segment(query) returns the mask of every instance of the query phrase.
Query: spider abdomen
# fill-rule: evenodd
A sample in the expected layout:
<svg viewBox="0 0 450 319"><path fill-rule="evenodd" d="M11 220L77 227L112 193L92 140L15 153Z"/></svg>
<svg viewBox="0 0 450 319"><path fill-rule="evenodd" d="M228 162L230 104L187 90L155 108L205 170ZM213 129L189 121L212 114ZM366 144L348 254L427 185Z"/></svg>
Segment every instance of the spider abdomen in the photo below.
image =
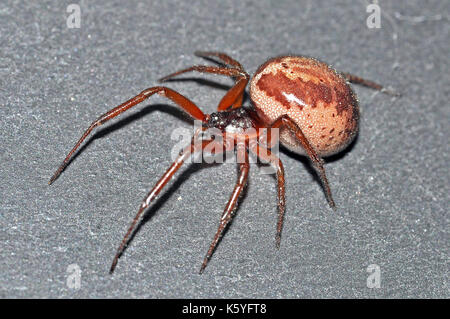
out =
<svg viewBox="0 0 450 319"><path fill-rule="evenodd" d="M288 115L300 128L320 157L334 154L345 148L354 138L358 132L359 109L356 97L344 78L326 64L311 58L296 56L282 56L270 60L259 67L250 83L250 97L259 116L267 126L283 115ZM281 128L280 135L280 142L289 149L300 154L306 154L298 141L287 128Z"/></svg>

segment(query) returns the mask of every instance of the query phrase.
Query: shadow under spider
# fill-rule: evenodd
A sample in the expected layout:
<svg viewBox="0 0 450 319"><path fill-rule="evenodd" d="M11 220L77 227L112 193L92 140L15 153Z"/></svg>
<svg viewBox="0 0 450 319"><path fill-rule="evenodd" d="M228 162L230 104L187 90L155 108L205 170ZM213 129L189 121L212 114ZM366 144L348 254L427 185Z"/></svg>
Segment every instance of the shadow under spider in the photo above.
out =
<svg viewBox="0 0 450 319"><path fill-rule="evenodd" d="M306 156L298 154L289 150L280 143L281 148L286 155L295 160L302 163L304 167L312 177L314 181L318 183L321 187L324 192L323 184L318 174L315 170L310 161ZM341 159L347 155L355 146L359 137L359 134L357 134L353 141L343 150L340 152L331 156L323 158L325 163L330 163Z"/></svg>

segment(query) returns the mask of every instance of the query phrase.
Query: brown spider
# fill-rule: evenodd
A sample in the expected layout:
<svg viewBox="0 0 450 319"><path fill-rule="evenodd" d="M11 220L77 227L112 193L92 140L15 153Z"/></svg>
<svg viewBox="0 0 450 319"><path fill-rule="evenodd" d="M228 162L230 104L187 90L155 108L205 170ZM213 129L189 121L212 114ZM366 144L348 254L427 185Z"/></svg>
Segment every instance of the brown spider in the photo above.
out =
<svg viewBox="0 0 450 319"><path fill-rule="evenodd" d="M111 266L110 273L114 271L118 260L127 245L131 235L142 214L185 161L193 154L203 150L212 145L222 143L216 140L197 140L200 132L212 128L218 129L225 140L235 142L225 146L222 151L236 150L240 173L235 187L222 215L219 226L200 269L202 273L226 227L232 219L238 198L246 184L249 170L249 151L265 162L269 162L277 171L279 209L275 244L279 248L285 208L285 182L283 165L280 159L260 141L262 129L280 129L278 140L290 150L300 154L307 155L321 179L329 206L335 208L321 158L341 151L353 140L358 131L359 111L357 99L347 82L357 83L390 94L395 94L378 84L347 73L339 73L327 65L312 58L297 56L281 56L269 60L259 67L250 83L250 98L254 107L242 107L244 91L250 78L240 63L222 52L196 52L197 56L209 59L217 58L222 62L216 62L221 66L209 66L199 65L184 69L164 77L160 82L181 74L192 71L230 76L235 79L235 84L221 100L218 106L218 112L206 115L189 99L169 88L161 86L151 87L101 116L91 124L67 156L48 183L52 184L70 161L73 154L94 128L104 123L143 101L156 93L170 99L191 115L194 119L202 121L202 127L195 133L190 145L183 149L173 163L145 198L118 249ZM271 146L271 132L267 130L267 140ZM249 129L254 129L252 134L247 133Z"/></svg>

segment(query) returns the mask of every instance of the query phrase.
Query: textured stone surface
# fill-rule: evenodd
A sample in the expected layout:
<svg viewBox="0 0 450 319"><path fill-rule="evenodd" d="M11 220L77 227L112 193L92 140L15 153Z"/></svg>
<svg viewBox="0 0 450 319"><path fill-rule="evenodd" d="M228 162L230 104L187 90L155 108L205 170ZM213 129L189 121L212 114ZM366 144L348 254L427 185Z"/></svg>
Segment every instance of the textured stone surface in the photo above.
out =
<svg viewBox="0 0 450 319"><path fill-rule="evenodd" d="M267 297L272 298L337 297L422 297L449 298L448 282L449 222L449 74L449 1L382 1L381 29L366 28L366 2L328 1L227 1L216 5L209 1L182 2L178 1L107 1L81 1L81 28L69 29L66 23L68 1L3 1L0 5L0 177L0 224L2 245L0 263L0 297ZM107 274L112 258L143 197L170 163L170 151L178 141L170 138L175 128L191 129L192 122L170 102L158 95L96 131L52 187L47 185L49 178L88 125L102 113L156 83L157 79L183 67L204 62L192 54L196 50L222 50L237 58L251 75L268 58L285 54L311 55L343 71L354 73L402 91L404 97L394 98L353 85L361 103L360 135L347 151L327 160L326 167L338 210L329 209L321 187L305 159L282 149L281 157L286 169L286 218L280 250L275 250L275 233L277 213L275 179L253 164L250 174L250 183L234 220L202 276L197 273L215 231L221 214L236 181L237 171L233 164L185 166L155 203L122 257L113 276ZM174 81L166 84L195 101L204 112L212 112L232 81L218 76L193 74L184 76L202 81ZM81 288L75 291L67 286L68 268L73 263L81 269ZM377 264L381 272L381 289L367 288L368 265Z"/></svg>

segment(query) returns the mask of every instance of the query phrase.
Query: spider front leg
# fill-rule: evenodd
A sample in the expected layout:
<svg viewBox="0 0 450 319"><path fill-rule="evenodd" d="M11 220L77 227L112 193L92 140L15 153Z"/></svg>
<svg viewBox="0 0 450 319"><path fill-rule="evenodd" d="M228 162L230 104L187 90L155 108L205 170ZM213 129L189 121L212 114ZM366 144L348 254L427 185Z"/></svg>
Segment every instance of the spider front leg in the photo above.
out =
<svg viewBox="0 0 450 319"><path fill-rule="evenodd" d="M277 169L278 193L278 206L279 210L278 217L276 238L276 247L279 248L281 240L281 235L283 224L285 209L285 181L284 168L282 163L279 157L274 154L268 149L259 144L253 143L255 144L250 144L249 150L263 161L268 162Z"/></svg>
<svg viewBox="0 0 450 319"><path fill-rule="evenodd" d="M303 147L317 172L322 182L327 200L331 208L335 209L335 205L326 175L322 160L311 145L306 137L303 133L299 126L287 115L282 115L269 127L269 131L272 128L279 128L282 126L288 128L296 137Z"/></svg>
<svg viewBox="0 0 450 319"><path fill-rule="evenodd" d="M229 91L233 90L236 92L229 93L230 99L234 99L235 94L237 97L235 101L231 106L231 110L232 109L238 108L242 106L243 97L245 88L249 80L249 76L241 64L226 54L222 52L210 51L197 51L194 55L205 58L209 58L212 56L216 57L223 61L224 63L239 69L244 74L244 78L238 79L233 88ZM218 109L220 111L227 109L229 106L229 102L224 102L221 107L220 103Z"/></svg>
<svg viewBox="0 0 450 319"><path fill-rule="evenodd" d="M247 182L249 169L250 165L247 150L247 143L243 144L237 144L237 150L238 154L237 155L239 164L240 172L238 179L232 194L221 217L219 227L216 233L208 251L205 257L199 272L201 274L204 270L208 263L226 227L233 218L239 196L244 188Z"/></svg>
<svg viewBox="0 0 450 319"><path fill-rule="evenodd" d="M58 177L70 161L74 153L95 127L99 126L145 100L154 94L157 93L168 98L184 109L188 113L195 119L205 122L206 116L192 101L175 91L165 87L159 86L146 89L136 96L129 100L105 113L92 123L66 157L63 162L51 178L48 184L52 184Z"/></svg>
<svg viewBox="0 0 450 319"><path fill-rule="evenodd" d="M199 65L190 67L176 72L162 78L159 81L163 82L181 74L193 71L230 76L236 79L234 86L229 90L221 100L218 106L218 111L222 111L231 107L232 109L241 107L245 89L250 77L245 71L239 63L224 53L216 52L197 52L197 55L204 57L215 56L220 58L226 63L231 65L231 67L225 67L207 66Z"/></svg>

